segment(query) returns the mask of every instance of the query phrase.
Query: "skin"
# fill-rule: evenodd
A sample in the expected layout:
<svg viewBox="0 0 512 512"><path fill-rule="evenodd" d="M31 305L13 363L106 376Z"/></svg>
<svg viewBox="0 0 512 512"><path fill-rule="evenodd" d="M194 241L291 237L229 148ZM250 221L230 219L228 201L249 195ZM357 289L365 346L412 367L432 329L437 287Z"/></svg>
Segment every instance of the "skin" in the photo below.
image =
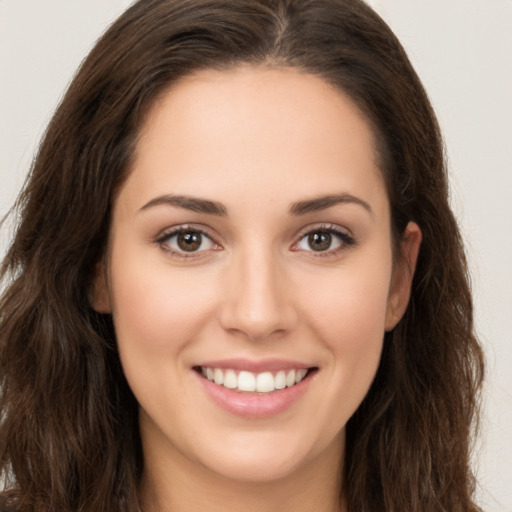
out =
<svg viewBox="0 0 512 512"><path fill-rule="evenodd" d="M317 77L294 70L243 67L230 71L202 71L175 84L154 106L141 132L133 168L114 204L109 250L96 279L93 305L97 311L113 315L123 369L140 406L140 425L145 463L141 494L145 511L161 510L272 511L340 511L340 465L344 455L345 425L367 393L378 366L385 331L395 327L406 307L422 233L413 222L406 228L399 263L393 260L388 197L377 161L372 129L350 99ZM303 396L284 412L266 419L249 419L226 412L208 397L192 367L202 361L237 357L252 359L272 358L300 360L318 368ZM181 225L207 232L200 250L182 256L175 239L164 236ZM225 210L224 216L201 212L157 199L170 194L219 202ZM327 226L353 238L353 245L334 235L328 250L313 251L306 235ZM342 194L345 200L311 212L290 212L291 205L321 197Z"/></svg>

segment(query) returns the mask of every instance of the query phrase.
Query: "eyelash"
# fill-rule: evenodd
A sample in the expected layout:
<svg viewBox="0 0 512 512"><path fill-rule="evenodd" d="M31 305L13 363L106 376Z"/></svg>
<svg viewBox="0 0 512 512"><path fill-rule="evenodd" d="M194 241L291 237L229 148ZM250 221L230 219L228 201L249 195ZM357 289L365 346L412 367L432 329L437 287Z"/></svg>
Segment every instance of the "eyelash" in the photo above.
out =
<svg viewBox="0 0 512 512"><path fill-rule="evenodd" d="M303 252L311 253L316 257L323 257L336 256L340 252L356 245L357 241L352 235L332 224L327 225L323 224L313 228L309 228L299 234L298 239L292 246L293 252L302 250L296 247L307 237L315 233L325 233L332 235L340 240L339 246L333 249L322 251L307 250ZM221 247L208 232L203 229L189 225L183 225L178 227L169 229L161 234L155 241L160 248L174 257L181 259L197 258L206 250L198 251L192 251L188 254L183 251L179 251L175 250L169 246L169 240L174 237L188 232L192 233L196 233L210 240L212 244Z"/></svg>

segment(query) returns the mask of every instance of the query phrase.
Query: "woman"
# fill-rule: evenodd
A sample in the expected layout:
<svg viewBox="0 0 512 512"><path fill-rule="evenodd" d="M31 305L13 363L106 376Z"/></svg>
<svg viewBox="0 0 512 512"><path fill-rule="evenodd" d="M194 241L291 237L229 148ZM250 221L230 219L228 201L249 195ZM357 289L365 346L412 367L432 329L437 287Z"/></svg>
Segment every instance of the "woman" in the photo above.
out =
<svg viewBox="0 0 512 512"><path fill-rule="evenodd" d="M471 301L460 234L447 202L447 184L438 124L422 87L394 34L364 3L352 0L210 1L139 0L109 29L84 62L50 124L26 186L18 201L20 224L1 270L8 283L1 302L0 351L2 417L0 459L6 485L2 505L8 510L224 510L409 511L474 510L469 451L483 368L481 351L473 333Z"/></svg>

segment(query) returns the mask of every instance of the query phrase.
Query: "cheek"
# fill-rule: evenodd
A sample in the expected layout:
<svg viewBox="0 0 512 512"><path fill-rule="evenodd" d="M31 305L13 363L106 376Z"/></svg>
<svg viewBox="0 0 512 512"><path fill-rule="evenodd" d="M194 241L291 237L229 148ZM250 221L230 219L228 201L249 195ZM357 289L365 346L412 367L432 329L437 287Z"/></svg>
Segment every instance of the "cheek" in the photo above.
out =
<svg viewBox="0 0 512 512"><path fill-rule="evenodd" d="M215 301L215 282L199 272L185 273L171 267L159 258L145 260L133 248L131 252L125 251L126 258L117 258L111 267L110 286L112 301L112 310L120 359L128 382L139 403L144 410L155 411L161 409L162 392L171 409L176 410L186 406L187 394L169 395L169 389L175 389L186 376L184 372L183 356L187 346L197 338L211 316Z"/></svg>
<svg viewBox="0 0 512 512"><path fill-rule="evenodd" d="M384 332L389 284L391 275L389 271L382 271L373 272L367 266L365 271L347 271L343 269L331 273L323 286L317 280L314 286L310 287L311 292L303 296L308 305L302 309L310 313L310 323L318 332L325 341L334 348L342 348L348 351L359 352L368 344L372 344L375 339L381 340Z"/></svg>
<svg viewBox="0 0 512 512"><path fill-rule="evenodd" d="M302 296L303 310L307 316L307 322L315 338L321 342L329 358L328 368L331 373L328 380L334 385L329 389L333 403L342 404L338 409L338 423L343 425L355 411L367 393L379 365L385 329L387 299L391 274L391 264L384 261L378 269L371 265L365 266L365 271L345 268L341 268L330 273L329 279L323 282L318 279L310 287L311 292ZM332 415L332 410L324 413Z"/></svg>
<svg viewBox="0 0 512 512"><path fill-rule="evenodd" d="M113 298L113 314L120 351L131 350L143 353L143 358L158 357L166 353L176 353L200 331L206 319L210 317L215 300L216 288L211 276L207 276L199 269L195 272L186 272L155 261L145 261L139 258L135 256L122 261L118 258L111 277L111 294Z"/></svg>

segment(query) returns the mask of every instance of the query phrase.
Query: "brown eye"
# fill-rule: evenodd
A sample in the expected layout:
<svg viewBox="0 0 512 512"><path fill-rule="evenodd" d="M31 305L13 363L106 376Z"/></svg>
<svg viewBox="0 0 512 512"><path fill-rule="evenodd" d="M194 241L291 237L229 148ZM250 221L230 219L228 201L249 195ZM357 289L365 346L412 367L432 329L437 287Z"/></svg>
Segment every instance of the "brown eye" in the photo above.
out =
<svg viewBox="0 0 512 512"><path fill-rule="evenodd" d="M319 231L308 234L308 244L312 251L325 251L331 248L332 241L332 237L331 233L324 231Z"/></svg>
<svg viewBox="0 0 512 512"><path fill-rule="evenodd" d="M341 230L334 227L327 227L329 228L319 227L321 228L314 229L304 234L295 246L294 250L298 250L313 253L319 253L319 255L328 255L336 253L338 249L347 248L356 244L355 239L349 234Z"/></svg>
<svg viewBox="0 0 512 512"><path fill-rule="evenodd" d="M193 231L178 233L176 242L179 248L184 251L189 252L197 251L201 247L203 237L201 233Z"/></svg>
<svg viewBox="0 0 512 512"><path fill-rule="evenodd" d="M217 248L216 244L209 236L198 230L192 229L178 229L172 233L168 234L161 237L158 242L163 248L175 253L184 255L184 253L199 253Z"/></svg>

